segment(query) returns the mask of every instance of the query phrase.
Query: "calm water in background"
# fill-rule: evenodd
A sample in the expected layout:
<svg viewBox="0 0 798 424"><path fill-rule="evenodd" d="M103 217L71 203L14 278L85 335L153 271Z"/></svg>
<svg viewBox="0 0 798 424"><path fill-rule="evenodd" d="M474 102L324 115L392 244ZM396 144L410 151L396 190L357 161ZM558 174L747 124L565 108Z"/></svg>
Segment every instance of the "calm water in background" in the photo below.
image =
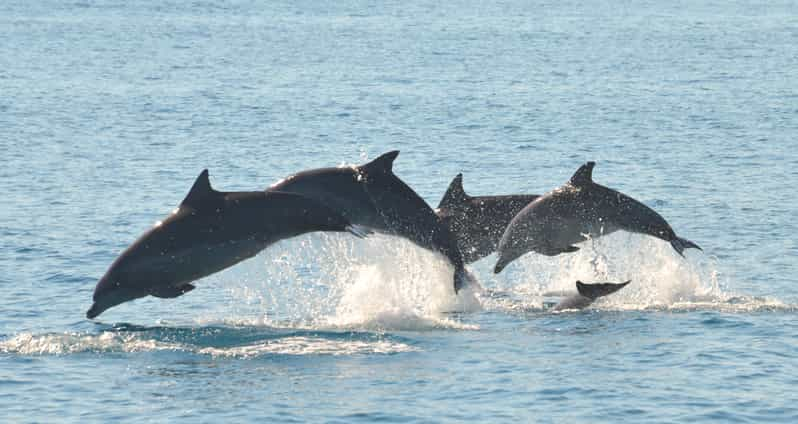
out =
<svg viewBox="0 0 798 424"><path fill-rule="evenodd" d="M0 421L106 421L129 418L144 421L356 421L723 422L795 422L798 378L798 256L795 189L798 177L798 4L791 1L753 2L431 2L220 2L6 1L0 4L0 225ZM658 210L679 233L705 248L682 259L660 240L621 233L585 243L579 253L552 258L529 254L497 277L492 274L493 256L471 267L484 289L452 297L447 287L452 271L437 257L398 240L377 236L361 242L345 235L310 235L279 243L253 259L198 282L198 289L176 300L143 299L111 309L94 322L84 319L96 281L122 249L178 204L201 169L209 168L216 189L252 191L305 168L358 163L391 149L402 150L394 170L434 206L455 174L462 171L469 194L542 193L562 184L584 160L597 160L596 181L630 194ZM577 280L634 281L629 287L582 313L550 314L544 308Z"/></svg>

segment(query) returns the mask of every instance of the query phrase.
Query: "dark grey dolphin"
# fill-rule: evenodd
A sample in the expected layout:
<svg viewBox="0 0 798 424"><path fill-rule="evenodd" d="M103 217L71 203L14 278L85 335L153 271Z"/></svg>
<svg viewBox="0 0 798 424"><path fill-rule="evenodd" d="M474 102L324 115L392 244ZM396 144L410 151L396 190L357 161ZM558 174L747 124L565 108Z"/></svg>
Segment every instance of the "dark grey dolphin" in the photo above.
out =
<svg viewBox="0 0 798 424"><path fill-rule="evenodd" d="M441 224L435 213L421 197L393 173L392 165L399 152L391 151L363 165L308 170L288 177L272 185L268 190L297 193L316 200L339 212L352 223L383 233L403 237L423 248L440 253L447 257L455 268L454 287L456 293L470 278L455 242L447 227Z"/></svg>
<svg viewBox="0 0 798 424"><path fill-rule="evenodd" d="M552 308L552 311L557 311L575 309L582 309L590 305L597 299L615 292L629 284L630 280L620 284L610 283L601 283L587 284L577 281L576 286L578 294L564 298Z"/></svg>
<svg viewBox="0 0 798 424"><path fill-rule="evenodd" d="M218 192L211 187L206 169L199 176L178 209L139 238L116 259L97 285L93 297L94 303L85 315L92 319L109 308L131 300L151 295L162 298L178 297L195 288L190 282L217 272L251 257L277 241L313 231L349 231L358 236L364 235L340 214L314 200L296 194L273 192Z"/></svg>
<svg viewBox="0 0 798 424"><path fill-rule="evenodd" d="M586 241L588 236L595 238L619 230L647 234L668 241L681 256L685 248L701 248L691 241L678 237L662 216L642 203L615 190L592 182L592 172L595 162L589 162L579 168L566 184L542 196L527 206L509 223L498 246L499 259L493 272L498 273L508 264L529 251L551 256L579 250L574 244Z"/></svg>
<svg viewBox="0 0 798 424"><path fill-rule="evenodd" d="M472 263L489 255L495 251L508 224L521 210L531 202L537 199L539 195L528 194L488 196L470 196L465 193L462 184L462 174L458 174L451 183L439 204L436 213L455 238L461 255L466 263Z"/></svg>

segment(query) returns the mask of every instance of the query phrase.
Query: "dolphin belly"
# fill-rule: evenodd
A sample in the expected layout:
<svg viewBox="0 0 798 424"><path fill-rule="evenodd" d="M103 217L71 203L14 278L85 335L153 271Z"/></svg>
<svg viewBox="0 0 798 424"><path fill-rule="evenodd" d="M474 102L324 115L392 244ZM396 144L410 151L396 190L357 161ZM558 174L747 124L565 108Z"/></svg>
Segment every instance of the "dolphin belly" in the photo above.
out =
<svg viewBox="0 0 798 424"><path fill-rule="evenodd" d="M212 245L204 244L189 247L165 258L157 258L149 266L156 270L157 274L162 278L171 282L171 286L178 286L210 275L237 264L256 255L270 244L256 239L246 239L244 240L232 240ZM147 274L146 270L143 274Z"/></svg>

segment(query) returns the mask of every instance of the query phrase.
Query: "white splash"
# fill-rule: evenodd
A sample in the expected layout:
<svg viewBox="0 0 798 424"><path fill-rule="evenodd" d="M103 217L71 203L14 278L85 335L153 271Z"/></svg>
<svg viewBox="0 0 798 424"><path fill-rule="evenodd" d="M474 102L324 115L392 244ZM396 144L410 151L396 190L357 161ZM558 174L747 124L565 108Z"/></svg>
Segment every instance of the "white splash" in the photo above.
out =
<svg viewBox="0 0 798 424"><path fill-rule="evenodd" d="M27 355L59 355L86 352L134 352L168 350L182 350L179 344L161 342L149 339L140 339L132 334L104 332L96 335L75 333L51 334L37 335L29 333L19 334L7 340L0 341L0 352Z"/></svg>
<svg viewBox="0 0 798 424"><path fill-rule="evenodd" d="M397 272L387 270L384 263L372 265L363 265L354 270L352 282L343 288L342 295L334 314L326 318L327 325L337 328L363 328L373 330L402 330L415 331L441 328L464 329L473 329L477 327L460 323L445 316L446 311L473 311L479 309L479 304L475 297L464 290L457 297L452 294L452 268L438 263L428 263L419 268L401 269Z"/></svg>
<svg viewBox="0 0 798 424"><path fill-rule="evenodd" d="M19 334L7 340L0 341L0 353L31 356L46 355L62 355L92 352L122 352L127 353L165 351L178 351L217 357L231 357L250 358L266 355L347 355L392 354L419 351L416 347L406 344L385 339L363 340L331 339L322 337L296 336L277 338L246 345L226 347L201 346L172 342L165 342L147 338L143 333L103 332L99 334L88 334L72 333L36 335L29 333Z"/></svg>
<svg viewBox="0 0 798 424"><path fill-rule="evenodd" d="M269 186L269 189L273 188L283 183L291 180L295 178L295 175L291 175L284 178L278 180Z"/></svg>
<svg viewBox="0 0 798 424"><path fill-rule="evenodd" d="M473 289L464 289L456 296L453 291L453 269L442 256L420 248L402 238L379 235L373 235L364 240L354 240L347 236L321 234L310 238L298 238L284 246L292 249L275 249L264 253L266 269L263 271L263 262L251 273L260 275L233 290L236 301L261 308L262 313L269 312L269 316L252 318L260 324L284 327L327 329L403 330L414 331L445 328L456 329L473 329L477 327L461 323L449 316L450 312L472 312L480 310L481 306Z"/></svg>
<svg viewBox="0 0 798 424"><path fill-rule="evenodd" d="M619 232L579 244L580 250L574 253L548 257L532 253L525 255L507 277L503 277L505 284L510 280L525 280L512 286L513 295L534 299L534 304L541 304L544 298L575 293L575 282L620 282L631 280L631 284L620 291L597 301L590 307L605 309L636 309L665 308L694 303L723 303L735 296L722 291L717 261L696 250L685 250L686 258L680 257L668 243L655 238L623 232Z"/></svg>
<svg viewBox="0 0 798 424"><path fill-rule="evenodd" d="M333 356L350 355L385 354L392 354L419 351L418 349L407 344L394 342L386 340L370 341L346 340L332 340L320 338L302 337L288 337L280 339L244 346L222 348L210 347L198 349L196 353L210 355L216 357L228 357L251 358L269 354L276 355L329 355Z"/></svg>

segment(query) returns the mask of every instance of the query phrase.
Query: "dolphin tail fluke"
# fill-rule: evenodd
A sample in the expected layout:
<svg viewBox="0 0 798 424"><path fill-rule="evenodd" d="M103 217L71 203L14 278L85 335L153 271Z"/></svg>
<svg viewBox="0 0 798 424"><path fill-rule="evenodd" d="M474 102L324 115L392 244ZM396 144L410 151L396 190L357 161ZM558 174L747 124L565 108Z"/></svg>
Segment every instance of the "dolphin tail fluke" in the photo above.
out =
<svg viewBox="0 0 798 424"><path fill-rule="evenodd" d="M454 275L454 289L456 294L464 287L471 285L475 280L474 276L466 270L464 266L456 268Z"/></svg>
<svg viewBox="0 0 798 424"><path fill-rule="evenodd" d="M594 300L600 297L611 294L619 290L629 284L632 280L627 280L626 282L618 284L612 283L603 283L587 284L577 280L576 285L579 294L590 299Z"/></svg>
<svg viewBox="0 0 798 424"><path fill-rule="evenodd" d="M375 232L364 226L359 225L355 224L352 224L345 227L345 230L356 237L363 239L370 235L371 235Z"/></svg>
<svg viewBox="0 0 798 424"><path fill-rule="evenodd" d="M684 256L683 251L688 248L694 248L703 251L703 249L699 246L693 242L683 238L677 237L670 241L673 248L682 256Z"/></svg>

